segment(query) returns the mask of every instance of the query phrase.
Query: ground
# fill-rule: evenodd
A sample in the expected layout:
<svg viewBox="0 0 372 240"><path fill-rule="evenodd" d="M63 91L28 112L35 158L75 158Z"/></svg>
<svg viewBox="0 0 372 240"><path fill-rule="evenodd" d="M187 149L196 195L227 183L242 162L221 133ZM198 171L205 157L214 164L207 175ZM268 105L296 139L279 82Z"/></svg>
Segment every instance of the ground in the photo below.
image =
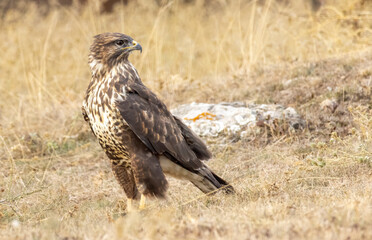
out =
<svg viewBox="0 0 372 240"><path fill-rule="evenodd" d="M0 27L3 39L0 43L2 54L0 61L0 207L0 239L270 239L372 239L372 129L371 90L372 84L371 13L369 4L356 1L330 1L316 13L303 1L267 1L258 3L246 1L235 4L218 1L214 6L203 6L199 0L187 5L175 2L160 7L150 1L133 1L124 7L117 6L112 14L100 15L94 2L83 9L63 8L52 10L47 16L41 16L32 4L26 12L13 11L4 16ZM305 129L293 131L283 122L272 128L263 126L254 138L243 139L231 136L205 139L214 156L208 165L235 187L237 194L230 196L220 193L207 197L190 184L171 179L167 200L150 200L146 210L128 214L124 194L111 172L110 163L81 116L80 107L90 76L87 60L88 50L93 35L105 31L117 31L129 34L144 47L144 52L130 57L147 86L153 89L170 108L195 101L206 102L239 101L261 103L277 103L295 108L307 122Z"/></svg>

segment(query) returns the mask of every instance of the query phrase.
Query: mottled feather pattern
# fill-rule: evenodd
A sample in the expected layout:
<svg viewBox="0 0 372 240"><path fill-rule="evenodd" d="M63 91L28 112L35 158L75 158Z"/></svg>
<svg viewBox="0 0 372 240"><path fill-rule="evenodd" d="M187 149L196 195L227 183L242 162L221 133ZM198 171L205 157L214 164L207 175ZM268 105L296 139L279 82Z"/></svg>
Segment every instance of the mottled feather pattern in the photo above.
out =
<svg viewBox="0 0 372 240"><path fill-rule="evenodd" d="M190 169L196 169L202 166L198 160L195 154L188 146L178 126L173 117L156 96L149 92L147 88L141 84L133 84L129 86L134 90L128 94L125 100L116 104L121 114L132 130L145 144L154 154L162 154L167 153L186 165L189 165ZM143 124L146 128L141 128Z"/></svg>

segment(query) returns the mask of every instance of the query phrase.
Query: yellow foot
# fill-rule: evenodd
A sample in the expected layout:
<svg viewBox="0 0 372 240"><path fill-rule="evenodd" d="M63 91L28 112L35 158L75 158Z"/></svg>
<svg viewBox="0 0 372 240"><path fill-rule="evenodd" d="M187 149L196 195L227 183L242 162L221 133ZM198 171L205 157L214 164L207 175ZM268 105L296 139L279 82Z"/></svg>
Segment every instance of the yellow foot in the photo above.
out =
<svg viewBox="0 0 372 240"><path fill-rule="evenodd" d="M128 197L127 202L127 207L126 207L128 212L132 212L133 210L132 203L132 199L129 199Z"/></svg>
<svg viewBox="0 0 372 240"><path fill-rule="evenodd" d="M145 208L146 197L142 194L141 195L140 201L139 210L144 210Z"/></svg>

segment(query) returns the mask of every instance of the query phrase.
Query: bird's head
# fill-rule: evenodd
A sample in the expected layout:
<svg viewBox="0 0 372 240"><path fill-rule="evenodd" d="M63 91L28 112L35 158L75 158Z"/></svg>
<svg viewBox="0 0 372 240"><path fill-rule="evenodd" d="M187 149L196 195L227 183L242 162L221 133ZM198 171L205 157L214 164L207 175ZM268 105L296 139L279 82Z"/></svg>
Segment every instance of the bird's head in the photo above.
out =
<svg viewBox="0 0 372 240"><path fill-rule="evenodd" d="M90 48L89 63L93 71L100 70L94 68L100 68L104 67L107 68L111 68L116 65L124 61L127 61L130 53L135 50L142 52L142 48L140 44L135 41L129 36L119 33L102 33L94 37L93 43Z"/></svg>

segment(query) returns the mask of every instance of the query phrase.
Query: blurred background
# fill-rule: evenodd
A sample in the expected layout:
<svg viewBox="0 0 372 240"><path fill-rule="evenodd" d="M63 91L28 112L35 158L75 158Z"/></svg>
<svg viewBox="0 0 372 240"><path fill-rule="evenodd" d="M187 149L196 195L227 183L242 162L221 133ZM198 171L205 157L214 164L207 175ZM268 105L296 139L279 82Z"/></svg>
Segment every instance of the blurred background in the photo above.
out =
<svg viewBox="0 0 372 240"><path fill-rule="evenodd" d="M228 179L238 179L241 184L235 185L242 194L237 200L214 200L214 212L224 224L232 224L241 211L246 211L247 219L241 219L241 225L231 226L232 230L215 230L222 236L230 236L257 228L256 237L279 236L313 238L343 234L345 239L352 230L371 237L370 179L372 135L371 91L372 87L372 0L366 0L103 0L0 0L0 170L0 228L8 229L7 236L14 236L18 222L28 227L22 230L25 237L29 233L27 229L52 229L59 232L60 239L94 238L95 233L101 239L112 226L113 219L122 206L119 200L123 195L112 176L109 164L81 115L81 104L90 79L88 60L89 48L94 35L104 32L121 32L131 36L142 45L144 52L131 54L130 60L137 69L144 83L159 96L171 108L194 101L211 103L238 101L293 106L306 120L306 129L293 135L280 130L256 137L254 141L239 139L207 140L215 156L214 167ZM205 230L208 223L199 228L197 216L205 214L205 218L217 222L204 207L204 202L187 208L191 216L175 211L161 217L174 223L183 218L183 225L176 226L186 237L207 236L215 239L214 230ZM182 204L190 199L190 195L178 190L170 192L174 204ZM344 215L322 211L337 203ZM283 207L283 198L303 203L304 209L294 201L293 206ZM277 201L270 206L277 215L266 214L267 201ZM342 202L350 196L357 198L358 203ZM246 204L245 199L253 200L248 207L242 207L239 203ZM284 227L270 228L281 220ZM138 237L145 233L139 230L131 236ZM320 229L330 231L330 235L321 235ZM329 175L341 180L330 183ZM305 230L289 234L292 228ZM248 174L248 178L237 178L243 173ZM153 225L158 220L154 219L146 223ZM306 178L309 174L319 181ZM76 238L63 238L63 236L79 236ZM295 194L286 198L281 194ZM298 179L290 183L285 179ZM173 185L183 189L184 185ZM326 224L336 224L335 228Z"/></svg>
<svg viewBox="0 0 372 240"><path fill-rule="evenodd" d="M0 5L2 40L0 44L2 51L0 62L1 99L0 104L0 120L3 130L15 127L14 132L23 131L30 132L39 127L42 133L44 128L49 134L74 133L82 126L74 127L75 119L80 117L80 105L86 88L90 80L90 70L87 64L87 57L92 38L96 34L104 32L120 32L130 35L144 47L142 55L134 54L131 58L146 85L162 96L164 101L172 107L180 103L199 101L215 102L220 101L246 100L259 101L256 96L245 96L240 89L249 84L257 83L258 79L249 77L252 72L262 72L265 67L290 64L296 62L313 61L362 51L370 47L372 34L370 10L372 6L372 1L364 0L302 0L298 1L284 0L237 1L219 0L215 1L205 0L164 1L160 0L108 0L104 1L84 0L33 0L29 1L1 0ZM227 86L232 91L224 91ZM240 81L230 80L235 77Z"/></svg>

